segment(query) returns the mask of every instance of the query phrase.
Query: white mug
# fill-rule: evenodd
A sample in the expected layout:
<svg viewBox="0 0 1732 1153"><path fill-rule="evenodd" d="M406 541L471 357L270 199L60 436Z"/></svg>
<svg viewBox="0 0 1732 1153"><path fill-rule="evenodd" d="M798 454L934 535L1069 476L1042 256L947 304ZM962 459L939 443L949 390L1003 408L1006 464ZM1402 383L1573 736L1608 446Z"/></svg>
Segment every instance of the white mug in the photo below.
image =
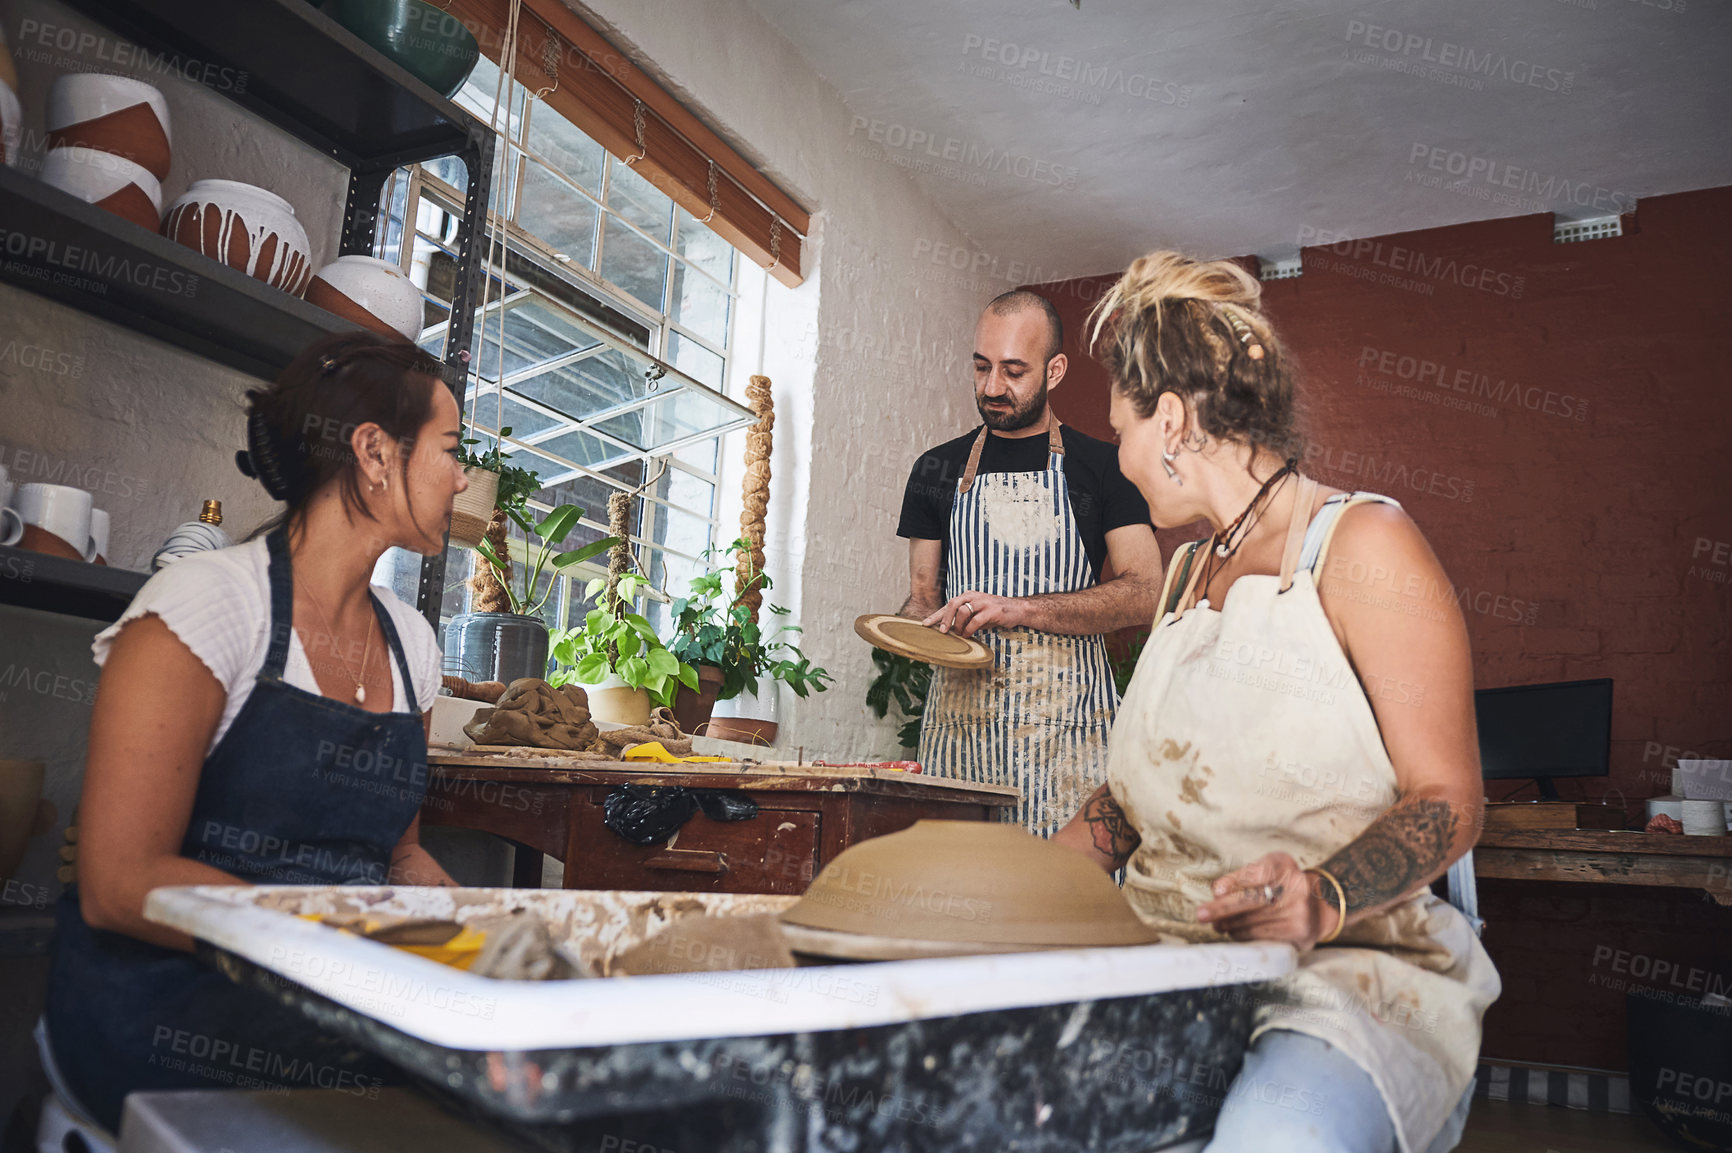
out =
<svg viewBox="0 0 1732 1153"><path fill-rule="evenodd" d="M90 545L85 560L93 562L101 558L106 565L110 533L110 519L108 511L93 508L91 512Z"/></svg>
<svg viewBox="0 0 1732 1153"><path fill-rule="evenodd" d="M23 485L18 490L17 507L25 525L34 526L59 538L82 555L89 555L93 498L89 492L70 486L32 483Z"/></svg>

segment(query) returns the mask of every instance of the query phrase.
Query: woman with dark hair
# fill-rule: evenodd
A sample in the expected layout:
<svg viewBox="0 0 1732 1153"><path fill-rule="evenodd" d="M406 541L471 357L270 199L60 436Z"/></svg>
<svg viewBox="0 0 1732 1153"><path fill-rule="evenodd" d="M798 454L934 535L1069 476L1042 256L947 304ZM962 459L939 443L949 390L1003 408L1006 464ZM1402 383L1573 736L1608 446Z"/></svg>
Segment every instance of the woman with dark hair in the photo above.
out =
<svg viewBox="0 0 1732 1153"><path fill-rule="evenodd" d="M1174 554L1155 622L1109 738L1108 780L1054 839L1126 874L1125 893L1140 917L1177 941L1284 941L1299 950L1298 969L1257 1006L1252 1045L1225 1098L1207 1153L1438 1153L1457 1144L1469 1105L1483 1017L1501 982L1467 919L1428 886L1475 843L1483 810L1467 632L1444 571L1414 523L1392 499L1324 487L1296 472L1299 444L1291 366L1258 304L1260 284L1237 266L1158 252L1136 261L1098 306L1093 337L1112 382L1111 422L1120 439L1120 468L1144 495L1157 526L1210 522L1212 536Z"/></svg>
<svg viewBox="0 0 1732 1153"><path fill-rule="evenodd" d="M467 486L459 464L460 412L436 362L411 344L361 332L325 337L298 355L268 390L250 390L243 469L287 507L245 544L181 558L152 577L118 621L97 636L92 651L103 668L92 718L80 814L79 879L60 900L45 1025L49 1074L64 1099L113 1132L129 1091L250 1083L366 1090L380 1083L384 1068L260 992L243 987L191 956L191 937L143 919L145 896L159 885L453 883L418 843L418 812L427 781L424 716L440 686L440 653L427 620L386 590L369 587L375 562L391 546L429 555L442 548L453 497Z"/></svg>

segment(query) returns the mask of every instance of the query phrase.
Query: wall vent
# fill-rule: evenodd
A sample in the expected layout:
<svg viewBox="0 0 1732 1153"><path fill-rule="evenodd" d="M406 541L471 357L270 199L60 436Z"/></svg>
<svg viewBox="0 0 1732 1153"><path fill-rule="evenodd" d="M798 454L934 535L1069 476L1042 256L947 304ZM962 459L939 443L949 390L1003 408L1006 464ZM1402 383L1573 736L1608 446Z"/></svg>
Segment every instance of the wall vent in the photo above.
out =
<svg viewBox="0 0 1732 1153"><path fill-rule="evenodd" d="M1292 278L1302 275L1302 256L1296 253L1290 256L1273 259L1258 256L1260 280L1267 281Z"/></svg>
<svg viewBox="0 0 1732 1153"><path fill-rule="evenodd" d="M1617 215L1580 219L1572 219L1554 215L1553 243L1566 243L1619 237L1623 235L1621 217Z"/></svg>

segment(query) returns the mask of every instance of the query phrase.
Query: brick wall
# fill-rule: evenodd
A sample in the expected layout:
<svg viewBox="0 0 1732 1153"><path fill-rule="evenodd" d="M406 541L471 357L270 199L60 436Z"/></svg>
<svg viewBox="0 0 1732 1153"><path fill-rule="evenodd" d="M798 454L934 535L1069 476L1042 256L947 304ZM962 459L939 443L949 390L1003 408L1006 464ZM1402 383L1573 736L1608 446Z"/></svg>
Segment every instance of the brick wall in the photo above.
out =
<svg viewBox="0 0 1732 1153"><path fill-rule="evenodd" d="M1671 761L1681 754L1732 755L1732 290L1727 277L1732 187L1644 199L1622 238L1555 246L1548 215L1491 221L1306 249L1302 277L1265 284L1265 305L1301 366L1310 445L1304 468L1326 484L1384 492L1403 502L1439 555L1465 610L1479 687L1608 676L1615 680L1610 778L1559 782L1563 797L1619 802L1639 821L1643 798L1668 792ZM1705 903L1701 894L1648 889L1485 882L1487 942L1508 986L1487 1020L1487 1057L1623 1067L1622 992L1589 981L1609 972L1617 949L1732 979L1732 910ZM1062 420L1107 438L1105 373L1080 351L1086 313L1111 276L1044 286L1065 317L1072 369L1052 400ZM1163 552L1203 532L1193 527L1161 531ZM1494 799L1515 786L1493 782Z"/></svg>

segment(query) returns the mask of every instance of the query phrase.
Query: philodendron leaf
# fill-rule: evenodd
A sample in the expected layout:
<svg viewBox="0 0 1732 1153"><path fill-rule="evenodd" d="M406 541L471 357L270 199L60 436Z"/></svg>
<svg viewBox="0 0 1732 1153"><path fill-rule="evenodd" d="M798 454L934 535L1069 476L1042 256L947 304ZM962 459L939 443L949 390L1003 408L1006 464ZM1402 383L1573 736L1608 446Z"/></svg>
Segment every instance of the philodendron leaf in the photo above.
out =
<svg viewBox="0 0 1732 1153"><path fill-rule="evenodd" d="M605 654L596 653L585 657L577 665L575 670L579 680L588 684L595 684L605 679L608 670L607 665L607 658Z"/></svg>
<svg viewBox="0 0 1732 1153"><path fill-rule="evenodd" d="M681 663L672 654L663 648L653 648L646 655L646 660L651 673L664 678L677 675Z"/></svg>
<svg viewBox="0 0 1732 1153"><path fill-rule="evenodd" d="M689 664L682 663L679 667L678 680L687 688L694 693L700 692L699 676L696 668Z"/></svg>
<svg viewBox="0 0 1732 1153"><path fill-rule="evenodd" d="M535 534L550 544L558 545L578 522L583 510L576 505L564 504L555 508L539 523L535 526Z"/></svg>
<svg viewBox="0 0 1732 1153"><path fill-rule="evenodd" d="M640 657L633 656L620 662L618 671L620 675L626 682L634 687L643 687L649 676L649 668L645 660Z"/></svg>
<svg viewBox="0 0 1732 1153"><path fill-rule="evenodd" d="M561 569L585 562L607 551L616 543L618 538L605 538L573 550L561 553L553 557L554 566Z"/></svg>

